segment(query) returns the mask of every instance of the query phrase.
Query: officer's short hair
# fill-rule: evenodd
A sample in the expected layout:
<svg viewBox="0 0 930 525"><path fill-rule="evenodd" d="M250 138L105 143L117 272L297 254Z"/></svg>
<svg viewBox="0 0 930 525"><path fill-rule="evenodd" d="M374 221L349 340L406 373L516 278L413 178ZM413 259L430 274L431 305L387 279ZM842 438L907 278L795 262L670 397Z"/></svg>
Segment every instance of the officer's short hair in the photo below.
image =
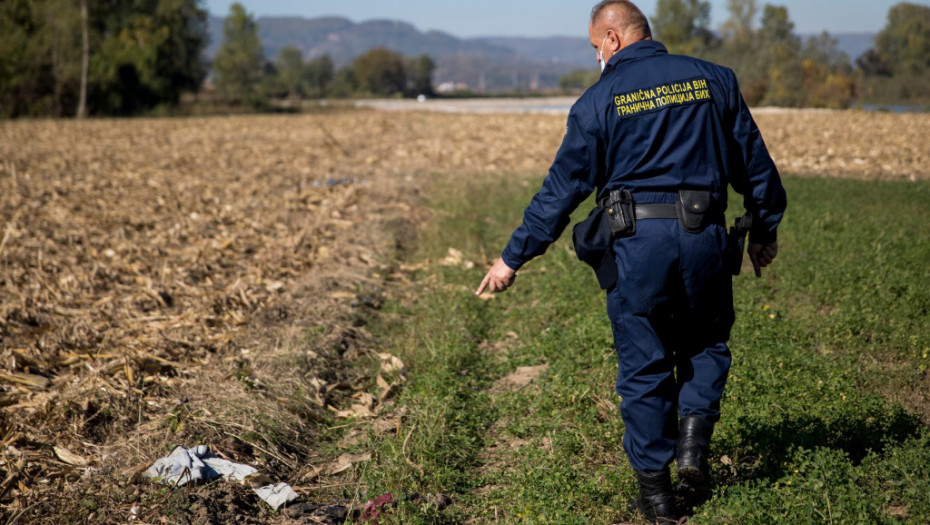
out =
<svg viewBox="0 0 930 525"><path fill-rule="evenodd" d="M632 2L628 0L603 0L593 7L591 14L591 23L598 19L599 17L606 8L612 6L617 6L623 9L629 22L628 29L638 33L645 37L652 38L651 29L647 18L641 10Z"/></svg>

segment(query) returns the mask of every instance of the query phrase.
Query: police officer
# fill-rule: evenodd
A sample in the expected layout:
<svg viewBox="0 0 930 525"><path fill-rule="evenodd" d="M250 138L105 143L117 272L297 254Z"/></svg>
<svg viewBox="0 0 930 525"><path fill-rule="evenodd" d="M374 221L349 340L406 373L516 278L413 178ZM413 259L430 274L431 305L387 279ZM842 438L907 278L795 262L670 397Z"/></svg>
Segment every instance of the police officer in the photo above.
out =
<svg viewBox="0 0 930 525"><path fill-rule="evenodd" d="M720 403L732 357L726 343L734 320L731 270L724 262L729 242L724 221L728 184L743 196L743 205L752 218L748 252L757 276L778 254L776 230L786 208L786 196L777 170L740 92L732 70L690 57L670 55L662 44L652 40L648 20L634 4L625 0L604 0L594 7L588 32L603 72L601 78L570 109L566 135L540 191L532 199L504 251L488 271L476 293L504 291L513 284L518 268L543 253L568 225L570 213L594 191L612 219L626 213L626 225L609 235L607 266L598 269L598 277L613 273L616 282L603 282L619 365L616 391L621 397L621 413L625 425L624 448L639 483L638 507L649 520L676 520L680 516L674 501L669 465L677 456L680 488L692 494L708 490L707 451L714 423L720 419Z"/></svg>

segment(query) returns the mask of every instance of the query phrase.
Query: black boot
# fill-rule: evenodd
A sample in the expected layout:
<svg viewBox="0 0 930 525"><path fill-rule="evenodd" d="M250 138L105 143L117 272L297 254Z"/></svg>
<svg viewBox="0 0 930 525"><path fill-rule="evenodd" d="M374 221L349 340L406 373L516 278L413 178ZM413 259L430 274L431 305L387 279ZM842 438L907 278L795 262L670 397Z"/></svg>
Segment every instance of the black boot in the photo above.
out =
<svg viewBox="0 0 930 525"><path fill-rule="evenodd" d="M634 471L638 481L640 494L638 499L634 502L637 510L642 513L650 523L669 524L677 522L679 518L674 502L669 468L658 471Z"/></svg>
<svg viewBox="0 0 930 525"><path fill-rule="evenodd" d="M699 495L706 495L710 490L710 479L708 461L708 450L714 424L701 416L688 416L681 418L680 423L677 449L678 465L678 476L681 482L681 487L684 491Z"/></svg>

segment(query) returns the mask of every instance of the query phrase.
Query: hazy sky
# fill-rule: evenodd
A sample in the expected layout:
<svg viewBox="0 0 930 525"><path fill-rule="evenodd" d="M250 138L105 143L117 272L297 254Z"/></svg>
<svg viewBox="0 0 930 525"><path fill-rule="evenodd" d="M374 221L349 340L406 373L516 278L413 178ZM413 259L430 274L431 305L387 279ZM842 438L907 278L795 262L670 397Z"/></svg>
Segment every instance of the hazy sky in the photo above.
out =
<svg viewBox="0 0 930 525"><path fill-rule="evenodd" d="M421 30L439 30L461 37L484 36L550 36L555 35L582 36L586 35L589 12L596 0L574 1L556 0L249 0L239 0L255 16L278 15L292 15L310 18L328 15L342 16L357 22L372 19L404 20L411 23ZM888 11L899 0L758 0L760 8L767 3L787 6L798 33L841 32L877 32L885 25ZM711 0L713 24L715 28L726 18L726 0ZM225 16L233 0L206 0L207 9L214 15ZM642 0L636 3L649 17L654 13L656 0ZM915 0L919 4L930 5L930 0Z"/></svg>

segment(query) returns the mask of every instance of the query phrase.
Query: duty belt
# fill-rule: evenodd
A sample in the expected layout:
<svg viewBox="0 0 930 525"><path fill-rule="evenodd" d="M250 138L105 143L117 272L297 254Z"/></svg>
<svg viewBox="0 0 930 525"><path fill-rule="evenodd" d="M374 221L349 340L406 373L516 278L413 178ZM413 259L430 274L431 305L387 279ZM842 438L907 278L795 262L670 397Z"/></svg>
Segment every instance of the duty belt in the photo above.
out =
<svg viewBox="0 0 930 525"><path fill-rule="evenodd" d="M654 219L679 219L678 204L636 204L634 207L635 220ZM724 225L726 221L724 213L717 211L709 214L705 220L704 224L717 224Z"/></svg>
<svg viewBox="0 0 930 525"><path fill-rule="evenodd" d="M677 204L636 204L634 207L635 220L650 219L678 219Z"/></svg>
<svg viewBox="0 0 930 525"><path fill-rule="evenodd" d="M635 223L639 220L652 219L677 219L685 231L691 233L698 233L711 224L725 225L724 205L715 204L712 192L705 190L678 190L676 203L636 203L631 192L624 190L611 190L607 196L598 201L598 206L606 211L607 223L614 238L621 238L635 235L636 231Z"/></svg>

